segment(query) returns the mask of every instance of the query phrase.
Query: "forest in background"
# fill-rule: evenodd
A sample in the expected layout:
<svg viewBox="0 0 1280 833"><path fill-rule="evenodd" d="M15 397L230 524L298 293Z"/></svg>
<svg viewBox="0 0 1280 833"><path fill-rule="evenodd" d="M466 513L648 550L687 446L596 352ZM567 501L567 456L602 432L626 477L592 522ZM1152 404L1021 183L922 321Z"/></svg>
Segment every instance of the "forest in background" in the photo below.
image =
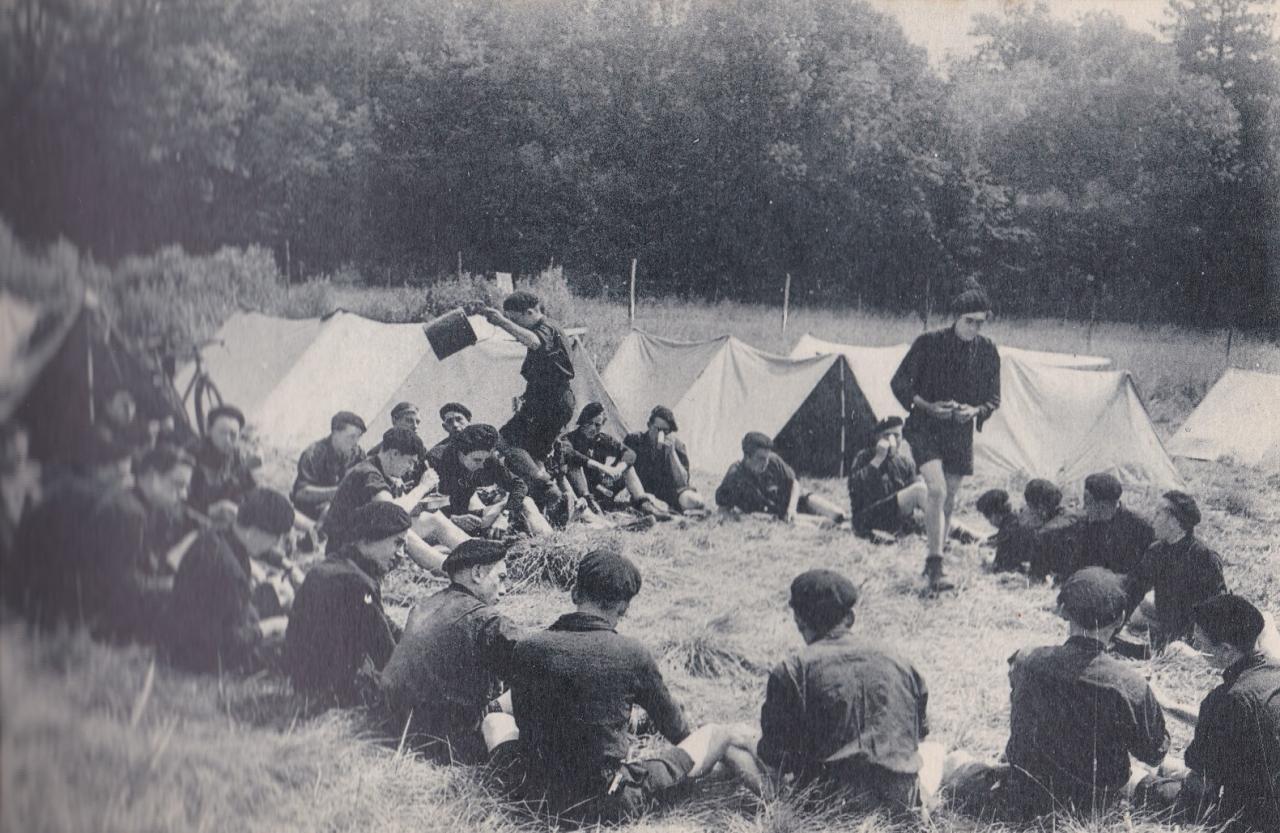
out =
<svg viewBox="0 0 1280 833"><path fill-rule="evenodd" d="M904 312L941 304L963 278L975 277L992 289L1002 312L1019 315L1269 327L1280 321L1280 75L1270 1L1171 0L1162 37L1138 33L1107 13L1060 20L1042 3L972 21L981 44L975 57L937 70L891 17L853 0L174 0L8 0L0 6L0 213L20 240L38 246L62 238L105 264L175 245L194 255L253 245L265 246L290 283L326 273L373 284L427 283L455 271L533 274L560 264L583 294L618 293L635 257L645 294L776 302L789 272L794 300Z"/></svg>

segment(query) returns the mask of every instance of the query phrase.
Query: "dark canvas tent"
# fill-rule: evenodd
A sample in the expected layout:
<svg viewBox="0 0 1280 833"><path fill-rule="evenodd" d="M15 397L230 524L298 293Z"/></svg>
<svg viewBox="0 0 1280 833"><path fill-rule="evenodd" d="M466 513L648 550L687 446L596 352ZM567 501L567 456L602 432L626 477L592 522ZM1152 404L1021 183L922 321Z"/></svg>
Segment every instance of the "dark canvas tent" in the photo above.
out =
<svg viewBox="0 0 1280 833"><path fill-rule="evenodd" d="M660 403L672 407L694 469L718 477L740 455L741 436L750 431L760 431L774 438L779 452L800 472L817 476L839 476L847 457L855 451L850 429L871 420L870 406L857 389L846 361L841 356L831 355L798 359L765 353L729 336L701 342L678 342L634 330L625 339L602 375L624 415L635 426L643 425L652 406Z"/></svg>
<svg viewBox="0 0 1280 833"><path fill-rule="evenodd" d="M289 320L252 312L238 313L225 322L212 342L201 350L203 365L225 402L240 406L259 434L281 449L297 451L327 433L330 415L339 410L350 410L364 417L374 437L390 426L389 410L397 401L412 401L423 410L425 440L434 437L433 415L444 402L460 401L472 409L474 421L500 425L508 419L524 386L519 370L527 350L478 316L470 319L481 341L441 361L435 357L419 324L389 324L341 311L322 319ZM570 338L576 373L573 385L579 408L590 400L602 401L611 419L621 427L622 420L580 339ZM190 366L179 369L178 384L183 388L195 370Z"/></svg>
<svg viewBox="0 0 1280 833"><path fill-rule="evenodd" d="M133 393L141 419L174 416L179 438L191 435L185 415L171 384L157 365L136 351L108 326L91 293L86 293L67 309L43 308L0 293L0 318L6 331L0 341L0 421L16 419L30 431L32 456L45 461L74 462L86 459L90 450L100 405L111 392L123 388Z"/></svg>

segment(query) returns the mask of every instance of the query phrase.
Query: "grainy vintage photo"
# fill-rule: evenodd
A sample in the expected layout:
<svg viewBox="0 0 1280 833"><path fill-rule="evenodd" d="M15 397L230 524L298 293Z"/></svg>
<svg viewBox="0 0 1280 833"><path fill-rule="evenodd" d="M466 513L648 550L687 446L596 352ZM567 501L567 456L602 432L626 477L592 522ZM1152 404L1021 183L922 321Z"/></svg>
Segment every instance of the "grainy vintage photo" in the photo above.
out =
<svg viewBox="0 0 1280 833"><path fill-rule="evenodd" d="M0 833L371 830L503 833L610 828L625 833L1062 830L1068 833L1280 833L1280 3L1269 0L0 0Z"/></svg>

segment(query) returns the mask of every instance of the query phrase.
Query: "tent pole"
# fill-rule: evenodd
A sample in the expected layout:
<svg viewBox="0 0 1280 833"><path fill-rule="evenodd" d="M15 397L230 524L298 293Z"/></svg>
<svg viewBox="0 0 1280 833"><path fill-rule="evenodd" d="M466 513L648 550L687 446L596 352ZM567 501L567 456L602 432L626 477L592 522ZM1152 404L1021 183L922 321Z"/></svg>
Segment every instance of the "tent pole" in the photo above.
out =
<svg viewBox="0 0 1280 833"><path fill-rule="evenodd" d="M846 400L844 382L844 362L842 358L839 362L840 374L840 401L841 405L840 412L840 465L839 470L841 478L845 477L846 451L846 437L847 423Z"/></svg>
<svg viewBox="0 0 1280 833"><path fill-rule="evenodd" d="M789 299L791 280L791 275L786 272L784 286L784 300L782 312L781 327L781 332L785 335L788 323L789 305Z"/></svg>

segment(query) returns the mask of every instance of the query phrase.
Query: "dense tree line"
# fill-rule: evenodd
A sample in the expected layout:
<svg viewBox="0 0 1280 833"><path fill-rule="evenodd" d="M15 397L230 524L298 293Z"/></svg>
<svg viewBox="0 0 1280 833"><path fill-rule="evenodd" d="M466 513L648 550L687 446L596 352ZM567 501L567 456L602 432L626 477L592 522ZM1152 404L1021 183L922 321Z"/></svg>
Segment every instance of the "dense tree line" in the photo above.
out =
<svg viewBox="0 0 1280 833"><path fill-rule="evenodd" d="M0 10L0 211L28 241L64 236L107 261L174 242L200 252L228 244L263 243L292 276L351 266L374 282L452 272L460 252L468 270L538 271L552 262L620 284L631 257L638 258L646 291L775 300L787 272L800 298L904 310L944 297L964 277L991 285L1008 312L1246 324L1280 320L1280 74L1266 3L1259 0L1171 0L1167 39L1136 33L1106 14L1061 22L1040 6L974 21L982 46L978 56L939 74L890 17L853 0L12 0Z"/></svg>

